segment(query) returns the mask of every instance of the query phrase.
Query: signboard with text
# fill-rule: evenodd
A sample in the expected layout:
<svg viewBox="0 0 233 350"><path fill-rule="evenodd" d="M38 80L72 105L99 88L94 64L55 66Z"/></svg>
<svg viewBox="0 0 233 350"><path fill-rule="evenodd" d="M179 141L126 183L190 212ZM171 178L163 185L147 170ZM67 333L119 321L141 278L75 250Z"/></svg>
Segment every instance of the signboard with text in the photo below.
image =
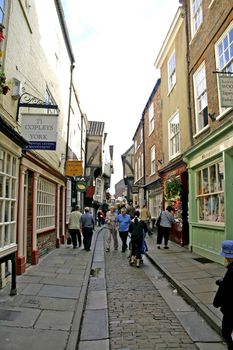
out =
<svg viewBox="0 0 233 350"><path fill-rule="evenodd" d="M67 160L66 165L66 176L72 176L70 177L77 176L82 176L83 172L83 170L82 161L78 160Z"/></svg>
<svg viewBox="0 0 233 350"><path fill-rule="evenodd" d="M21 135L30 143L25 149L36 150L56 150L57 132L57 127L58 115L44 114L22 114L21 127Z"/></svg>
<svg viewBox="0 0 233 350"><path fill-rule="evenodd" d="M221 107L225 107L225 108L229 107L233 107L233 75L227 75L219 74L219 80L220 98L220 103Z"/></svg>

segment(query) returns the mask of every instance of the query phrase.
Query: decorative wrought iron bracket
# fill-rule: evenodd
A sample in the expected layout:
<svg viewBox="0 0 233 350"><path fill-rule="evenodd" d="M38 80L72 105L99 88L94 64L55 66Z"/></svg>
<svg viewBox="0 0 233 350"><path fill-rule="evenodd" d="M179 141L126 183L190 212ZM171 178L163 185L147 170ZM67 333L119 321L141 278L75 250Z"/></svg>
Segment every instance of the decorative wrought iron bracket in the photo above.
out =
<svg viewBox="0 0 233 350"><path fill-rule="evenodd" d="M58 106L55 104L51 104L46 101L44 101L26 92L24 92L20 97L18 101L16 117L16 121L18 121L19 111L20 108L23 107L31 108L50 109L59 110Z"/></svg>

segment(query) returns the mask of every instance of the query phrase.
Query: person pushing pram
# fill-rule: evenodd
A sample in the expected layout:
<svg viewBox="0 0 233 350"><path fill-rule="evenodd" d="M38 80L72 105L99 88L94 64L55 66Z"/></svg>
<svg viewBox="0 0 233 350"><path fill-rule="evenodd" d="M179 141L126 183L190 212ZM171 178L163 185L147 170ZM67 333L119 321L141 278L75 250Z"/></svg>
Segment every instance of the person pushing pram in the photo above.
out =
<svg viewBox="0 0 233 350"><path fill-rule="evenodd" d="M129 226L129 232L131 240L130 244L131 250L131 251L129 259L130 264L133 265L136 261L136 267L140 268L140 264L142 261L142 253L144 253L146 249L146 245L144 240L147 230L147 226L145 222L141 220L140 219L140 213L139 211L135 211L134 217L131 222Z"/></svg>

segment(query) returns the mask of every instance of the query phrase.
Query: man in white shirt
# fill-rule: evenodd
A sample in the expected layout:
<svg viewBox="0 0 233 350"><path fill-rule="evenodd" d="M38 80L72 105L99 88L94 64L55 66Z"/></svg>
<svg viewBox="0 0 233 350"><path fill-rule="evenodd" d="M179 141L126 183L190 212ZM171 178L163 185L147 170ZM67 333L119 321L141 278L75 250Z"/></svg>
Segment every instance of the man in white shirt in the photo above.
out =
<svg viewBox="0 0 233 350"><path fill-rule="evenodd" d="M82 243L81 238L80 225L80 221L82 214L81 214L79 206L76 206L71 213L69 219L69 224L68 226L70 235L71 235L73 246L73 248L77 248L77 237L78 239L79 247L81 247Z"/></svg>

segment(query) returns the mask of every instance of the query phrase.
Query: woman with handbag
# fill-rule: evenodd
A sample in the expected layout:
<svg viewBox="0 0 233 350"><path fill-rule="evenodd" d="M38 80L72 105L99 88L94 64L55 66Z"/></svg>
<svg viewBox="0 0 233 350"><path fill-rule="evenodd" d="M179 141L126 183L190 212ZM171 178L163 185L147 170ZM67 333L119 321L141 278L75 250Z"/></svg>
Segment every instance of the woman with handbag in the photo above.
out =
<svg viewBox="0 0 233 350"><path fill-rule="evenodd" d="M175 221L173 213L173 209L171 206L167 206L166 210L161 212L160 214L160 221L158 225L156 224L158 227L157 243L157 247L159 250L163 239L164 237L164 249L169 249L168 245L168 241L170 232L172 225ZM159 219L159 218L158 218L157 223Z"/></svg>

